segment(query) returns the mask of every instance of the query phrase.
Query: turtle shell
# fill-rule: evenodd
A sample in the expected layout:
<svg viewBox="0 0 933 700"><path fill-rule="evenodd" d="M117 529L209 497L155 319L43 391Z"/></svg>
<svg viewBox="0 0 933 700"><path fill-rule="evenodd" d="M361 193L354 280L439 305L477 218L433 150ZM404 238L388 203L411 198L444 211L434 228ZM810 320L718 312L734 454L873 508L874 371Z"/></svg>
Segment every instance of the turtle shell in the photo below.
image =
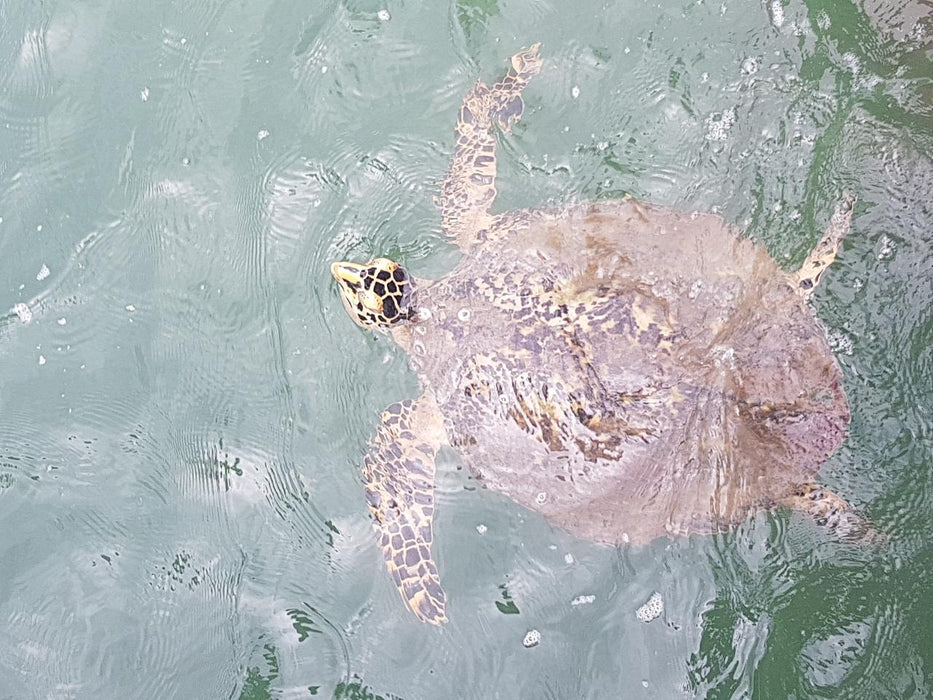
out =
<svg viewBox="0 0 933 700"><path fill-rule="evenodd" d="M818 318L795 288L796 278L782 270L763 248L715 215L677 212L627 199L621 201L583 204L559 210L521 211L498 216L452 272L438 281L417 283L413 297L417 315L397 337L411 354L413 366L438 401L449 441L485 485L542 514L576 536L600 542L645 542L663 535L719 531L745 517L750 509L770 506L809 479L845 438L850 416L840 370Z"/></svg>

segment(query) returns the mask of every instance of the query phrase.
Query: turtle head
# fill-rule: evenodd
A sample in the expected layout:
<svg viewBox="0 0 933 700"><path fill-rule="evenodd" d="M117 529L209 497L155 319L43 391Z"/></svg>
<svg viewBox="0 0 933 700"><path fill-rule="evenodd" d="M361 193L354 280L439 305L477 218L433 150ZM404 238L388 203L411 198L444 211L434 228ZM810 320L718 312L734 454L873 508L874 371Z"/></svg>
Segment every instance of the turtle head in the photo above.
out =
<svg viewBox="0 0 933 700"><path fill-rule="evenodd" d="M398 323L409 319L412 315L411 302L412 280L407 271L397 263L385 258L377 258L363 264L348 262L336 262L331 265L331 273L337 281L341 298L347 312L354 321L363 328L372 329L376 328L387 329Z"/></svg>

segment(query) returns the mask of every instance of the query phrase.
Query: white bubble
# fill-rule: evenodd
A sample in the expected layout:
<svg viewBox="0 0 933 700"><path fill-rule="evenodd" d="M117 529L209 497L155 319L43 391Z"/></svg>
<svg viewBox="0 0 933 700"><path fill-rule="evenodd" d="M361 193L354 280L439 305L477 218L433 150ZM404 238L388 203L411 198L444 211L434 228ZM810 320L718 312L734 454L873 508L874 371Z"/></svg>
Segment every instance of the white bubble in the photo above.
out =
<svg viewBox="0 0 933 700"><path fill-rule="evenodd" d="M727 133L735 124L736 114L734 109L730 108L720 113L713 114L706 118L706 124L707 130L706 139L712 141L721 141L726 139Z"/></svg>
<svg viewBox="0 0 933 700"><path fill-rule="evenodd" d="M136 312L136 308L133 304L129 304L125 306L125 310L129 312Z"/></svg>
<svg viewBox="0 0 933 700"><path fill-rule="evenodd" d="M63 326L67 324L67 322L66 318L62 317L57 320L58 325Z"/></svg>
<svg viewBox="0 0 933 700"><path fill-rule="evenodd" d="M861 69L861 63L858 57L853 52L845 52L841 58L843 64L850 69L854 76L858 76Z"/></svg>
<svg viewBox="0 0 933 700"><path fill-rule="evenodd" d="M537 504L542 505L546 502L548 497L547 493L543 491L536 494L535 500Z"/></svg>
<svg viewBox="0 0 933 700"><path fill-rule="evenodd" d="M22 323L27 324L31 322L33 315L28 306L24 303L17 303L12 308L12 310L17 316Z"/></svg>
<svg viewBox="0 0 933 700"><path fill-rule="evenodd" d="M43 264L40 269L36 276L36 280L39 281L43 280L50 275L50 271L47 265Z"/></svg>
<svg viewBox="0 0 933 700"><path fill-rule="evenodd" d="M385 22L390 20L391 16L388 10L384 9L378 11L377 16L379 20Z"/></svg>
<svg viewBox="0 0 933 700"><path fill-rule="evenodd" d="M827 334L827 339L831 349L835 354L842 354L850 356L854 353L854 344L853 339L843 332L836 330L830 330Z"/></svg>
<svg viewBox="0 0 933 700"><path fill-rule="evenodd" d="M567 552L564 556L564 560L566 564L573 564L574 562L574 558L572 554Z"/></svg>
<svg viewBox="0 0 933 700"><path fill-rule="evenodd" d="M527 648L531 648L538 645L540 643L541 637L540 632L535 629L530 629L526 634L523 639L523 646Z"/></svg>
<svg viewBox="0 0 933 700"><path fill-rule="evenodd" d="M571 90L571 95L574 99L578 98L580 94L580 90L578 86L574 85Z"/></svg>
<svg viewBox="0 0 933 700"><path fill-rule="evenodd" d="M757 59L753 57L748 57L743 61L742 66L742 72L747 75L753 74L757 72L759 67L759 64Z"/></svg>
<svg viewBox="0 0 933 700"><path fill-rule="evenodd" d="M877 256L877 260L884 260L892 257L896 248L894 243L887 235L883 235L881 241L881 246Z"/></svg>
<svg viewBox="0 0 933 700"><path fill-rule="evenodd" d="M458 312L457 316L460 321L465 323L469 321L471 317L471 313L470 309L466 308L461 308Z"/></svg>
<svg viewBox="0 0 933 700"><path fill-rule="evenodd" d="M258 131L257 136L257 140L263 140L268 137L270 132L266 129L262 129Z"/></svg>
<svg viewBox="0 0 933 700"><path fill-rule="evenodd" d="M660 616L664 610L663 598L659 592L654 592L646 602L636 610L636 615L637 619L645 623L650 622Z"/></svg>
<svg viewBox="0 0 933 700"><path fill-rule="evenodd" d="M485 535L487 531L487 526L484 524L478 524L476 527L476 531L481 535Z"/></svg>
<svg viewBox="0 0 933 700"><path fill-rule="evenodd" d="M43 355L39 355L38 362L39 366L45 365L47 360L46 359Z"/></svg>
<svg viewBox="0 0 933 700"><path fill-rule="evenodd" d="M785 20L785 15L782 0L773 0L771 4L771 11L772 23L777 27L782 26Z"/></svg>
<svg viewBox="0 0 933 700"><path fill-rule="evenodd" d="M148 101L150 93L150 91L148 87L144 87L140 92L140 97L143 102L144 102Z"/></svg>
<svg viewBox="0 0 933 700"><path fill-rule="evenodd" d="M581 595L576 597L571 601L571 605L574 606L584 605L593 603L595 600L595 595Z"/></svg>

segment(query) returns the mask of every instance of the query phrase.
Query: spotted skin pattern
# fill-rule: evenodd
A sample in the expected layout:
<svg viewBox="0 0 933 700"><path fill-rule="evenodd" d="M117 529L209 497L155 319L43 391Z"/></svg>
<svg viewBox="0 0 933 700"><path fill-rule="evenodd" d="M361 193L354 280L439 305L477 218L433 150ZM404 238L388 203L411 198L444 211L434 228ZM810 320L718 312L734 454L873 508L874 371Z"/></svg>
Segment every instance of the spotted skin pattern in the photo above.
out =
<svg viewBox="0 0 933 700"><path fill-rule="evenodd" d="M408 273L395 262L384 258L376 258L364 264L345 262L334 263L331 268L332 274L337 281L344 307L353 320L363 328L378 329L408 318L409 312L408 298L410 286Z"/></svg>
<svg viewBox="0 0 933 700"><path fill-rule="evenodd" d="M372 514L380 548L383 552L388 570L405 602L419 619L434 624L446 622L445 598L431 550L433 540L432 525L434 509L435 453L445 440L436 406L430 396L424 396L418 402L408 401L392 404L383 413L381 423L363 464L366 497Z"/></svg>

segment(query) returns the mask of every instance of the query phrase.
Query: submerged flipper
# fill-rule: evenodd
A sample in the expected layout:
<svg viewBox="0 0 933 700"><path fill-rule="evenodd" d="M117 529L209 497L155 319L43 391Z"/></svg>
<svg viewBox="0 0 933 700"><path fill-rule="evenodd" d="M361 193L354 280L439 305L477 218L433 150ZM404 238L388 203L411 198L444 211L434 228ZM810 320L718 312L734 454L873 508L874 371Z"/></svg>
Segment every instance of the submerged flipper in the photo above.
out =
<svg viewBox="0 0 933 700"><path fill-rule="evenodd" d="M819 283L824 272L833 262L844 239L850 230L855 199L850 193L844 193L842 199L837 205L828 227L820 241L810 253L804 263L796 274L797 280L797 291L806 298L810 296Z"/></svg>
<svg viewBox="0 0 933 700"><path fill-rule="evenodd" d="M363 464L366 497L375 520L374 525L388 569L402 597L411 609L421 620L435 624L446 622L445 597L431 553L436 451L446 441L442 420L433 398L427 393L416 402L408 401L392 404L382 413L382 421Z"/></svg>
<svg viewBox="0 0 933 700"><path fill-rule="evenodd" d="M798 487L794 494L782 500L779 505L806 513L813 517L819 525L827 528L843 541L865 541L872 542L882 539L880 534L869 521L858 515L844 499L828 489L813 483L806 483Z"/></svg>
<svg viewBox="0 0 933 700"><path fill-rule="evenodd" d="M445 232L453 237L461 248L467 249L474 241L477 232L488 227L491 222L489 208L496 195L495 183L496 171L496 143L493 130L494 123L507 132L521 116L524 108L521 93L530 79L539 72L542 63L538 53L539 43L512 56L510 69L502 79L490 86L478 81L465 98L460 110L456 131L457 141L451 167L444 181L438 203L442 211Z"/></svg>

